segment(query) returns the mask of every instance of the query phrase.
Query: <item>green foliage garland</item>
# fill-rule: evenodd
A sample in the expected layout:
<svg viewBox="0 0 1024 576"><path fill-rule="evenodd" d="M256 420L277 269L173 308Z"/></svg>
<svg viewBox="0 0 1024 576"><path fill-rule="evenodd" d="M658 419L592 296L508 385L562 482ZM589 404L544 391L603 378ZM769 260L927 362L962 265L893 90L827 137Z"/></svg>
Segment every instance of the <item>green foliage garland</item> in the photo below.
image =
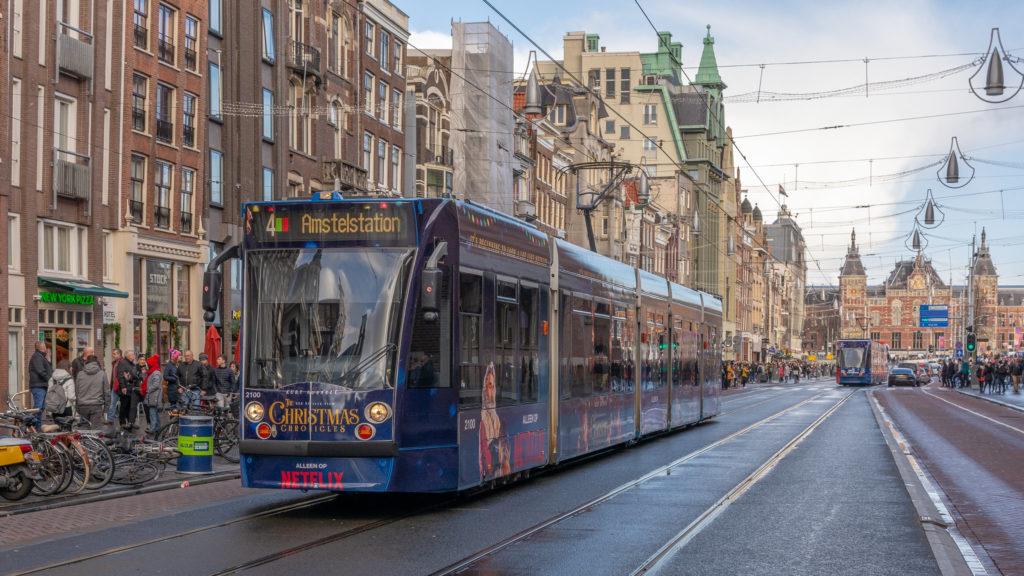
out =
<svg viewBox="0 0 1024 576"><path fill-rule="evenodd" d="M108 347L108 337L110 330L114 331L114 348L120 348L121 344L121 324L117 323L106 323L102 325L103 331L103 347L106 351Z"/></svg>
<svg viewBox="0 0 1024 576"><path fill-rule="evenodd" d="M175 316L162 314L151 314L146 316L146 328L147 332L146 339L146 357L151 355L154 342L154 336L153 325L158 322L167 321L170 325L174 348L180 348L180 336L178 328L179 319Z"/></svg>

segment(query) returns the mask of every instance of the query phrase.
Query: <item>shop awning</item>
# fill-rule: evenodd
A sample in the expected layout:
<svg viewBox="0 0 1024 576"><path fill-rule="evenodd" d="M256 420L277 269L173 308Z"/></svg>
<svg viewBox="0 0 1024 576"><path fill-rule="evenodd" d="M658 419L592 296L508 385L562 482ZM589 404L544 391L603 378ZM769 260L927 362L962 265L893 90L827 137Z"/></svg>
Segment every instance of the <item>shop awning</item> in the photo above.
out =
<svg viewBox="0 0 1024 576"><path fill-rule="evenodd" d="M93 282L80 280L75 280L59 278L54 278L39 276L37 281L37 285L42 288L52 288L64 290L77 295L99 296L106 297L126 298L130 295L126 292L118 291Z"/></svg>

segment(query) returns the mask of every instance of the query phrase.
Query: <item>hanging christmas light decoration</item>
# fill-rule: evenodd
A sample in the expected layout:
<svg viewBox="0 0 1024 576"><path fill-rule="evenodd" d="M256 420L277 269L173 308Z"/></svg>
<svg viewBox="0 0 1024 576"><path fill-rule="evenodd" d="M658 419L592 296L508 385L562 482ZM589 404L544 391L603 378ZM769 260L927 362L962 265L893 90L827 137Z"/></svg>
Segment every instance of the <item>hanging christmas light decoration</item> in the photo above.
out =
<svg viewBox="0 0 1024 576"><path fill-rule="evenodd" d="M932 190L928 189L926 193L926 198L919 211L915 219L922 228L931 229L936 228L944 222L945 217L945 213L942 209L942 205L936 202Z"/></svg>
<svg viewBox="0 0 1024 576"><path fill-rule="evenodd" d="M978 70L969 80L970 89L978 98L991 103L999 103L1007 101L1018 93L1024 85L1024 75L1013 65L1022 61L1008 54L1002 45L998 28L993 28L990 35L990 41L985 58ZM984 69L985 73L984 95L980 91L983 87L975 85L975 79ZM1007 78L1004 62L1014 74Z"/></svg>
<svg viewBox="0 0 1024 576"><path fill-rule="evenodd" d="M950 150L943 163L937 170L936 175L940 183L949 188L962 188L972 181L974 177L975 170L963 154L959 147L957 137L952 137ZM968 177L961 177L960 172L960 168L961 164L967 167L971 171Z"/></svg>
<svg viewBox="0 0 1024 576"><path fill-rule="evenodd" d="M920 252L927 248L928 244L928 239L927 235L923 233L921 224L915 216L914 226L911 232L905 240L905 246L910 250L914 252Z"/></svg>

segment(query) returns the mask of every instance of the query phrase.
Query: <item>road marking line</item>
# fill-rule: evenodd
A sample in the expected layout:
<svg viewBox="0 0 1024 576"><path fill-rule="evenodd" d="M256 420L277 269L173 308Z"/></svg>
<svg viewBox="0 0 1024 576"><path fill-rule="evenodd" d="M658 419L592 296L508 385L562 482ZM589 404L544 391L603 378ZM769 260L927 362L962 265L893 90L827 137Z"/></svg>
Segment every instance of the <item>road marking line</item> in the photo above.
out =
<svg viewBox="0 0 1024 576"><path fill-rule="evenodd" d="M944 402L962 410L970 413L1020 433L1024 435L1024 430L999 421L949 401L941 397L934 393L927 391L923 391L929 396Z"/></svg>

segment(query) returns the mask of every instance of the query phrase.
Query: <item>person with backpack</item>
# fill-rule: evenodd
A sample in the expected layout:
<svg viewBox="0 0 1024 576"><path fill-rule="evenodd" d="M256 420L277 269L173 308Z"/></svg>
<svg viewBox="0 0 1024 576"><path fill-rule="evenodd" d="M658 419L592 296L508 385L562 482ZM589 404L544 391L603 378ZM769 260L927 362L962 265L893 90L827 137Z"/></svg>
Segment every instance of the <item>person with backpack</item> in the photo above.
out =
<svg viewBox="0 0 1024 576"><path fill-rule="evenodd" d="M47 387L45 405L45 411L53 417L73 415L74 382L70 373L71 363L67 360L61 360L52 374Z"/></svg>
<svg viewBox="0 0 1024 576"><path fill-rule="evenodd" d="M74 380L75 385L76 405L79 414L93 426L98 426L104 416L105 406L110 400L110 389L106 373L100 366L98 358L94 355L87 356L84 366Z"/></svg>

